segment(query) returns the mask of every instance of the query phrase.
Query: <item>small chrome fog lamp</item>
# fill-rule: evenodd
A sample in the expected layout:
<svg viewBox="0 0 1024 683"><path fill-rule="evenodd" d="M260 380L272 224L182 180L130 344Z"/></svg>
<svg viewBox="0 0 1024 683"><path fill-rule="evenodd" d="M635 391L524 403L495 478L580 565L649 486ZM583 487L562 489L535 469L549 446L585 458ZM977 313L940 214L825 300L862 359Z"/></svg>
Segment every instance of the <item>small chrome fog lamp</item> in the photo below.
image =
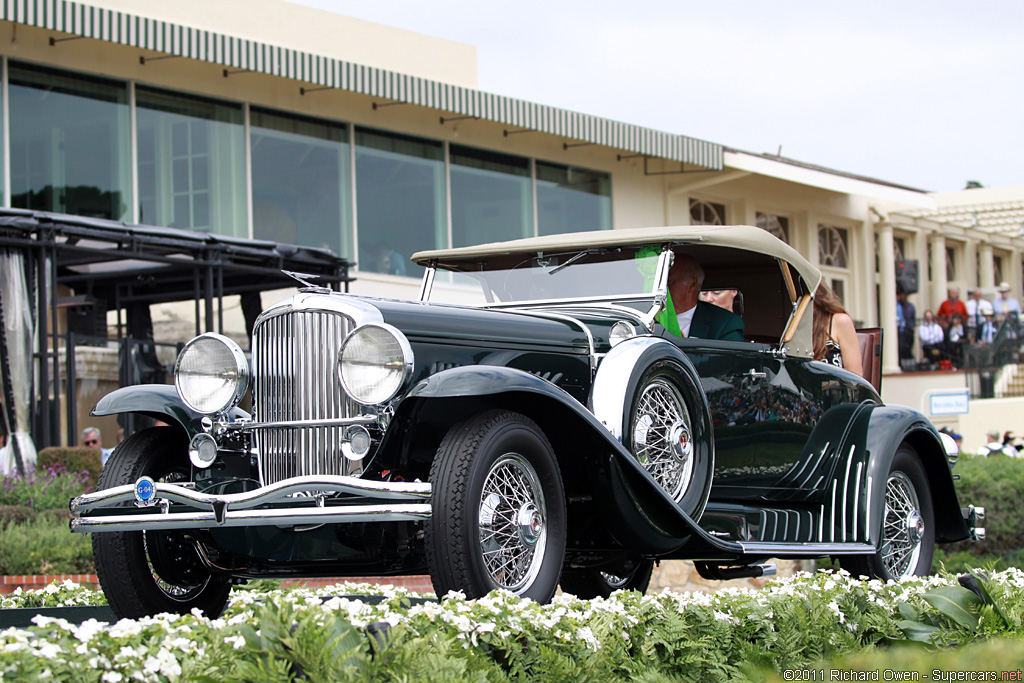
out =
<svg viewBox="0 0 1024 683"><path fill-rule="evenodd" d="M216 442L213 437L208 434L201 433L194 436L191 441L189 447L189 458L193 465L198 468L207 468L212 464L216 457L218 448Z"/></svg>
<svg viewBox="0 0 1024 683"><path fill-rule="evenodd" d="M354 461L362 460L367 454L372 444L372 439L367 429L361 426L357 425L348 428L347 433L348 440L342 443L342 452L345 458Z"/></svg>

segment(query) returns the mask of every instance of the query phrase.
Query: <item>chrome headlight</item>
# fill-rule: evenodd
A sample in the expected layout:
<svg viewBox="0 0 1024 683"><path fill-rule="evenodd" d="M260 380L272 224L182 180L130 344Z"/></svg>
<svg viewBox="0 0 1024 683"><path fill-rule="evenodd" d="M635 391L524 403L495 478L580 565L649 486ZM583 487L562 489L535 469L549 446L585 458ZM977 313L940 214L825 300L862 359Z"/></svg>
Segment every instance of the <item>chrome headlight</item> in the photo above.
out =
<svg viewBox="0 0 1024 683"><path fill-rule="evenodd" d="M175 386L180 397L188 406L197 412L210 415L222 413L236 406L244 395L248 385L250 373L248 363L240 347L231 339L215 333L206 333L188 342L179 355L175 367Z"/></svg>
<svg viewBox="0 0 1024 683"><path fill-rule="evenodd" d="M338 369L341 384L348 395L361 404L372 405L385 402L395 397L411 377L414 361L412 349L404 335L391 325L374 323L359 327L350 333L339 350Z"/></svg>
<svg viewBox="0 0 1024 683"><path fill-rule="evenodd" d="M624 321L617 321L612 327L609 334L609 341L611 346L614 346L621 342L633 337L637 334L635 327L629 323Z"/></svg>

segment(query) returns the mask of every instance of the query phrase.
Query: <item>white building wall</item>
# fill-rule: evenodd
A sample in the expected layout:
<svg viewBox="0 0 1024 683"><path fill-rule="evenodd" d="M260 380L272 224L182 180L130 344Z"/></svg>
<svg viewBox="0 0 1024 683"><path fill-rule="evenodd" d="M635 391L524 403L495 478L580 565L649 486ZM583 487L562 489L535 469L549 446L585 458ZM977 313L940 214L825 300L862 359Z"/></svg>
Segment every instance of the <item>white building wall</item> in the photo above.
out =
<svg viewBox="0 0 1024 683"><path fill-rule="evenodd" d="M477 47L414 32L390 27L321 10L278 0L84 0L86 4L303 51L471 88L477 88Z"/></svg>

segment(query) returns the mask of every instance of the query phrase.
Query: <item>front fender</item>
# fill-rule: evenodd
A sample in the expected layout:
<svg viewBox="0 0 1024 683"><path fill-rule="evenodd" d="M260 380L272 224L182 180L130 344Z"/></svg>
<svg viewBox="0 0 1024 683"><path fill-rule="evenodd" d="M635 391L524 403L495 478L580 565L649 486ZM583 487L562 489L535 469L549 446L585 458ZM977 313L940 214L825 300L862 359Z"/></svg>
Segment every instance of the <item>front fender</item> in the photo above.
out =
<svg viewBox="0 0 1024 683"><path fill-rule="evenodd" d="M147 385L134 385L120 388L106 395L97 402L90 413L93 417L128 413L144 414L153 417L168 418L184 427L190 438L201 431L200 422L205 415L195 412L182 401L174 386L149 384ZM231 419L249 418L246 412L236 407L228 414Z"/></svg>
<svg viewBox="0 0 1024 683"><path fill-rule="evenodd" d="M520 397L514 404L516 408L542 425L552 425L571 438L559 442L569 445L559 449L556 439L552 438L562 469L582 466L581 454L595 456L603 485L593 491L596 504L612 509L616 523L609 525L609 531L621 545L639 552L664 554L675 550L688 541L704 543L719 553L732 554L736 549L707 534L672 500L614 434L581 404L564 391L547 381L520 370L497 366L465 366L440 372L418 383L409 393L396 413L395 422L414 427L423 403L440 400L491 397L496 401L510 397Z"/></svg>

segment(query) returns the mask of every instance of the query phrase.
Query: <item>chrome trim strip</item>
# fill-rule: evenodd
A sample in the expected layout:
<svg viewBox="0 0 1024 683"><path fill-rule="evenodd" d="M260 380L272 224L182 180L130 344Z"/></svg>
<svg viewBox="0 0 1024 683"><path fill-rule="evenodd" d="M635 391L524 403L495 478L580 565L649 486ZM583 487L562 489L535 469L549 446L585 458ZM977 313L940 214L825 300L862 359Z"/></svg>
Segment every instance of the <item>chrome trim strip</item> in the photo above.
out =
<svg viewBox="0 0 1024 683"><path fill-rule="evenodd" d="M802 557L809 556L868 554L876 552L876 548L871 545L859 543L803 543L781 542L766 542L754 543L742 541L738 543L745 555L765 555L770 557L783 558L798 556Z"/></svg>
<svg viewBox="0 0 1024 683"><path fill-rule="evenodd" d="M780 481L780 483L791 481L796 482L810 465L813 460L812 456L803 460L803 465L797 470L788 472ZM830 442L826 442L820 453L817 457L815 464L811 471L807 476L809 478L816 471L817 465L824 456L828 449ZM794 486L801 487L800 483L795 483Z"/></svg>
<svg viewBox="0 0 1024 683"><path fill-rule="evenodd" d="M652 306L646 313L642 314L645 326L649 329L653 329L654 322L661 311L665 306L668 299L668 284L669 274L674 258L674 252L671 247L665 246L659 256L653 293L654 299Z"/></svg>
<svg viewBox="0 0 1024 683"><path fill-rule="evenodd" d="M263 429L286 428L349 426L376 424L380 419L375 415L362 415L351 418L294 420L285 420L277 422L267 422L249 421L225 423L217 423L217 427L229 431L251 431Z"/></svg>
<svg viewBox="0 0 1024 683"><path fill-rule="evenodd" d="M831 505L830 514L830 542L835 542L835 529L836 499L837 481L833 480Z"/></svg>
<svg viewBox="0 0 1024 683"><path fill-rule="evenodd" d="M322 475L294 477L252 491L230 494L207 494L173 484L155 483L156 497L205 509L212 509L219 505L227 505L234 509L247 509L274 502L284 502L295 494L313 491L359 495L388 499L414 499L429 500L432 489L431 483L409 482L380 482L364 480L353 477ZM135 484L128 484L81 495L71 500L70 507L72 513L82 513L98 508L111 507L119 503L135 500Z"/></svg>
<svg viewBox="0 0 1024 683"><path fill-rule="evenodd" d="M395 504L391 505L365 505L316 508L226 511L219 522L216 512L157 513L142 515L125 515L77 518L71 520L71 531L79 533L157 529L162 530L220 527L281 526L314 524L398 521L407 520L425 520L431 518L431 504Z"/></svg>
<svg viewBox="0 0 1024 683"><path fill-rule="evenodd" d="M863 462L858 462L855 476L854 501L853 526L853 540L858 542L858 524L860 513L860 497L861 475L863 467Z"/></svg>
<svg viewBox="0 0 1024 683"><path fill-rule="evenodd" d="M548 310L530 310L530 314L538 317L569 322L579 327L584 333L588 342L591 371L595 370L597 366L596 348L593 335L589 327L577 319L570 316L559 313L555 313Z"/></svg>
<svg viewBox="0 0 1024 683"><path fill-rule="evenodd" d="M849 516L847 504L849 485L850 472L853 457L856 446L852 444L847 459L846 471L844 479L844 485L842 493L842 502L841 525L842 534L840 539L843 541L847 540L847 517Z"/></svg>
<svg viewBox="0 0 1024 683"><path fill-rule="evenodd" d="M864 528L866 537L865 541L869 543L873 543L872 537L871 520L871 506L872 498L871 496L873 480L872 475L867 475L866 490L865 520Z"/></svg>
<svg viewBox="0 0 1024 683"><path fill-rule="evenodd" d="M326 311L350 317L356 326L375 322L380 323L385 322L379 309L362 299L351 295L340 293L323 294L311 292L301 292L266 309L258 316L255 327L266 319L293 312L312 311Z"/></svg>

